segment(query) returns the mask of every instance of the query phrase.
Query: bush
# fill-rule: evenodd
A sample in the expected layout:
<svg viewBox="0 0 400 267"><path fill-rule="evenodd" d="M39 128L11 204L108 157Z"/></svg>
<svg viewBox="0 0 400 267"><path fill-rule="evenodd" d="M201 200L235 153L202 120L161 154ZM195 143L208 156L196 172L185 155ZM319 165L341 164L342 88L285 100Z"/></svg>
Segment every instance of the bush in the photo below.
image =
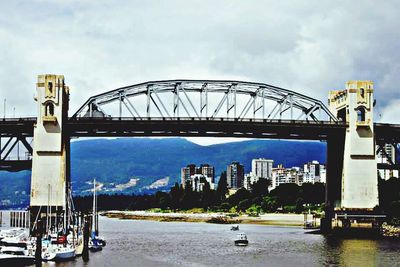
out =
<svg viewBox="0 0 400 267"><path fill-rule="evenodd" d="M296 213L296 205L285 205L287 206L283 206L283 212L288 213Z"/></svg>
<svg viewBox="0 0 400 267"><path fill-rule="evenodd" d="M240 201L237 207L238 210L243 212L244 211L250 207L251 203L248 199L243 199L245 200Z"/></svg>
<svg viewBox="0 0 400 267"><path fill-rule="evenodd" d="M261 207L258 205L253 205L246 210L246 214L249 216L256 217L258 217L261 211Z"/></svg>
<svg viewBox="0 0 400 267"><path fill-rule="evenodd" d="M220 205L220 209L223 211L228 211L230 208L230 204L225 202Z"/></svg>

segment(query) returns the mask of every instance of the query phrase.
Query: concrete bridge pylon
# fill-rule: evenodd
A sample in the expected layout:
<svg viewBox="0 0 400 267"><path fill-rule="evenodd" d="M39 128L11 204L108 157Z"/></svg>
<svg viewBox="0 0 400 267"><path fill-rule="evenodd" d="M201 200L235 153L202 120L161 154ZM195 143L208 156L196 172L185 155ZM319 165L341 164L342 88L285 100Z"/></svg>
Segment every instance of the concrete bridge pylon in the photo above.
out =
<svg viewBox="0 0 400 267"><path fill-rule="evenodd" d="M345 133L345 138L343 160L343 167L341 175L341 195L340 202L335 205L337 209L358 210L372 210L379 205L378 190L377 167L376 161L373 116L374 101L373 94L373 82L369 81L350 81L346 83L346 89L341 91L331 91L329 94L329 108L332 113L336 115L338 119L347 122L348 126Z"/></svg>
<svg viewBox="0 0 400 267"><path fill-rule="evenodd" d="M50 210L54 211L66 210L67 200L66 202L67 191L70 185L69 174L69 137L65 133L63 126L68 119L69 88L65 85L64 76L58 75L47 74L38 76L35 98L37 102L37 121L34 127L34 139L32 161L32 170L30 200L31 215L32 223L36 219L48 214Z"/></svg>

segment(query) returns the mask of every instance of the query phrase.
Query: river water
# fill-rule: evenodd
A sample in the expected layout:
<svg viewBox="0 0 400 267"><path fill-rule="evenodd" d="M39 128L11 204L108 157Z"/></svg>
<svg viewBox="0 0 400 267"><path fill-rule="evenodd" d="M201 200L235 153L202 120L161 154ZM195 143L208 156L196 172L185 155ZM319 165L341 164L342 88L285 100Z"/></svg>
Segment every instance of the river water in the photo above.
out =
<svg viewBox="0 0 400 267"><path fill-rule="evenodd" d="M100 235L106 238L108 244L101 252L91 253L89 262L85 263L79 258L72 262L60 263L48 263L44 266L170 266L364 266L400 266L400 241L392 240L379 240L350 238L346 239L340 238L325 237L320 235L308 234L301 228L264 226L258 225L240 225L240 231L247 234L249 241L249 247L237 247L232 243L237 233L230 231L230 225L224 225L201 223L165 222L122 220L100 217Z"/></svg>

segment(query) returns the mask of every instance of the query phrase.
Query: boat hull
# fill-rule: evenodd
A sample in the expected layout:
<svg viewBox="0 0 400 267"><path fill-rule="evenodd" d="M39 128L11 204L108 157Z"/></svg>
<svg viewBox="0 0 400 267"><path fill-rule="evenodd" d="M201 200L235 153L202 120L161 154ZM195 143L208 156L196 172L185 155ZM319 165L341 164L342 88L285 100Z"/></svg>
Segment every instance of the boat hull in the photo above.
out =
<svg viewBox="0 0 400 267"><path fill-rule="evenodd" d="M66 261L75 259L75 250L73 249L69 251L57 252L55 253L56 255L54 259L56 261Z"/></svg>
<svg viewBox="0 0 400 267"><path fill-rule="evenodd" d="M99 246L93 246L89 247L89 250L92 252L97 252L102 250L102 246L98 245Z"/></svg>
<svg viewBox="0 0 400 267"><path fill-rule="evenodd" d="M234 242L236 246L247 246L248 244L248 240L235 240Z"/></svg>
<svg viewBox="0 0 400 267"><path fill-rule="evenodd" d="M0 266L27 266L32 265L36 262L35 261L34 257L30 256L10 255L4 254L0 254Z"/></svg>

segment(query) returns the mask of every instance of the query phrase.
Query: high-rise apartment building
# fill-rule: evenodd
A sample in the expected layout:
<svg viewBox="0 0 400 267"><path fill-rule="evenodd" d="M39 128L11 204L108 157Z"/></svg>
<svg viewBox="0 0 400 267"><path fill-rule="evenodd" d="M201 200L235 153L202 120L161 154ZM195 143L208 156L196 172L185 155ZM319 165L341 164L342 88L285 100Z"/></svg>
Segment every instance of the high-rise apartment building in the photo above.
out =
<svg viewBox="0 0 400 267"><path fill-rule="evenodd" d="M252 172L255 176L259 178L272 179L272 172L273 162L275 161L268 159L260 158L258 159L253 159L252 162Z"/></svg>
<svg viewBox="0 0 400 267"><path fill-rule="evenodd" d="M237 189L242 187L243 186L244 176L244 166L242 165L238 162L232 162L227 168L227 184L228 188L233 189Z"/></svg>
<svg viewBox="0 0 400 267"><path fill-rule="evenodd" d="M314 160L305 164L304 165L303 169L304 175L303 181L304 183L308 183L325 182L326 180L326 173L325 166L317 161Z"/></svg>
<svg viewBox="0 0 400 267"><path fill-rule="evenodd" d="M209 178L213 184L215 181L214 179L215 175L215 171L214 167L209 165L210 164L201 164L200 169L202 174Z"/></svg>
<svg viewBox="0 0 400 267"><path fill-rule="evenodd" d="M200 167L196 167L196 165L194 164L190 164L185 167L181 168L181 185L185 188L187 181L193 182L191 181L194 179L190 178L195 175L202 175L206 177L207 177L207 181L210 181L212 185L214 182L214 176L215 170L214 172L214 167L208 164L201 164Z"/></svg>

